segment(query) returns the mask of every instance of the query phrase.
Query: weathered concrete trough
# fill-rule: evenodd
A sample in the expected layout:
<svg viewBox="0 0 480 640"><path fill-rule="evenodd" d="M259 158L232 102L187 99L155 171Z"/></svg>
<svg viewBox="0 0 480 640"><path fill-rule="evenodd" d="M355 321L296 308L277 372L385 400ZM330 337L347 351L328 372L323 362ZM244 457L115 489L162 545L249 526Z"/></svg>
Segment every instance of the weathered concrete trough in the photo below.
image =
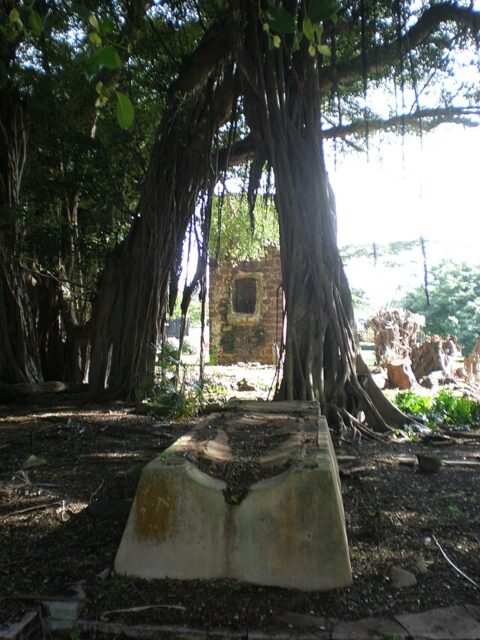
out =
<svg viewBox="0 0 480 640"><path fill-rule="evenodd" d="M195 579L229 578L258 584L310 590L326 590L349 585L352 580L337 464L327 424L314 403L283 403L283 409L270 403L249 403L235 412L213 415L177 441L167 450L146 466L141 476L127 524L115 561L115 572L149 579L160 578Z"/></svg>

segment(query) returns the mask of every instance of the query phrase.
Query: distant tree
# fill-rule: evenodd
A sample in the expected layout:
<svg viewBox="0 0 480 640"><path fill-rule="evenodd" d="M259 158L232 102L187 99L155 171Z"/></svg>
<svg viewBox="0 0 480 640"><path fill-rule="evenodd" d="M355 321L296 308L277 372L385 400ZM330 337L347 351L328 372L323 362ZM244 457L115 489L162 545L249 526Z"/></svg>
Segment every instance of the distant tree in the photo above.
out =
<svg viewBox="0 0 480 640"><path fill-rule="evenodd" d="M426 324L425 329L427 333L446 336L454 334L465 353L470 352L480 334L480 266L471 266L464 263L455 263L451 261L444 261L431 269L429 287L429 304L427 305L425 290L423 285L405 295L400 304L413 312L423 314L426 318Z"/></svg>
<svg viewBox="0 0 480 640"><path fill-rule="evenodd" d="M258 198L254 208L254 225L249 212L249 206L245 195L227 193L217 202L217 220L213 219L210 241L210 253L214 261L218 259L227 258L239 260L257 259L263 256L269 247L279 248L280 243L278 217L274 204L271 197Z"/></svg>

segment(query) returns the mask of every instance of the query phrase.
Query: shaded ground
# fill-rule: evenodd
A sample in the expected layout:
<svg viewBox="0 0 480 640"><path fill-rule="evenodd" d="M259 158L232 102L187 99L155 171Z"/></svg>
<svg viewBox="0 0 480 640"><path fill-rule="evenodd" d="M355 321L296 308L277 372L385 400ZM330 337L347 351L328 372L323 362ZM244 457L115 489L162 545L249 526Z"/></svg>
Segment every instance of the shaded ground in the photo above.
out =
<svg viewBox="0 0 480 640"><path fill-rule="evenodd" d="M480 591L455 573L434 542L434 535L454 563L479 583L480 579L480 466L445 466L437 474L421 474L412 466L400 464L398 457L423 452L432 453L445 459L472 462L480 462L480 437L459 438L447 445L419 444L345 443L338 449L354 580L351 588L328 593L304 593L276 588L262 588L223 581L183 582L171 580L148 582L109 575L141 467L186 431L187 427L136 415L134 408L122 405L98 406L83 404L81 400L57 402L54 406L0 407L0 622L15 619L31 606L31 597L41 595L67 595L73 584L85 579L89 603L83 617L107 620L176 622L205 627L217 626L283 628L292 623L285 612L350 619L422 610L451 604L478 603ZM400 567L417 573L417 586L396 590L388 578L391 567ZM130 613L107 613L113 610L150 604L163 605L156 609ZM21 469L31 454L44 459L46 464L30 470ZM425 560L428 573L420 574L416 564Z"/></svg>

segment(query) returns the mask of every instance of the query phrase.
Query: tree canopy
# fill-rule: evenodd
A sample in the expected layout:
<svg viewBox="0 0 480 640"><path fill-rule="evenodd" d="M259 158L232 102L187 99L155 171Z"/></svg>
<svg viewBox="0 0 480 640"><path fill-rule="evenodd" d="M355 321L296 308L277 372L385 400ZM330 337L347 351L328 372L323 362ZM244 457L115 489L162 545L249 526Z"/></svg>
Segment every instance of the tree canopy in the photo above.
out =
<svg viewBox="0 0 480 640"><path fill-rule="evenodd" d="M461 347L465 354L469 353L480 335L480 268L477 266L447 261L441 263L430 270L429 295L429 300L427 305L424 288L420 287L406 295L401 301L401 305L414 312L424 315L426 319L425 331L429 334L436 334L446 337L450 335L456 336Z"/></svg>
<svg viewBox="0 0 480 640"><path fill-rule="evenodd" d="M91 392L132 398L140 381L152 371L152 345L157 344L168 308L174 308L185 237L189 229L201 239L197 271L183 292L182 309L197 289L204 298L210 231L215 215L215 192L234 165L248 163L247 202L252 216L261 179L269 171L278 219L287 320L283 381L278 390L278 397L318 399L324 412L337 424L356 424L358 409L365 409L370 422L385 427L388 416L361 382L350 293L337 248L334 196L329 184L322 147L328 139L368 151L369 133L381 128L395 129L401 135L411 128L422 133L444 121L478 124L480 97L475 57L480 15L468 2L371 2L367 0L286 0L116 1L84 2L0 0L0 290L0 378L12 382L52 379L83 381L88 369ZM454 73L462 63L469 73Z"/></svg>

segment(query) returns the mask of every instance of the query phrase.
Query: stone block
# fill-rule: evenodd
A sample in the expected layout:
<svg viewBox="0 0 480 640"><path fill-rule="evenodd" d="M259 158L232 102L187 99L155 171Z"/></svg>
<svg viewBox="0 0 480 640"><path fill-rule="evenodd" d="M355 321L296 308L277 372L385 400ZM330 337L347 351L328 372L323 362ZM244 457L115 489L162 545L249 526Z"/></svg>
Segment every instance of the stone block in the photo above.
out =
<svg viewBox="0 0 480 640"><path fill-rule="evenodd" d="M366 618L355 621L341 621L335 624L332 634L332 640L368 640L392 638L396 640L400 640L408 636L408 632L395 621L383 618Z"/></svg>
<svg viewBox="0 0 480 640"><path fill-rule="evenodd" d="M395 616L395 619L407 630L411 636L418 637L427 640L478 640L480 637L480 623L473 617L469 613L465 607L461 606L452 606L452 607L437 609L415 614L404 614Z"/></svg>
<svg viewBox="0 0 480 640"><path fill-rule="evenodd" d="M311 410L303 402L304 417L265 413L264 402L258 414L249 413L212 417L179 440L144 469L115 561L116 573L151 578L205 579L226 578L260 584L307 590L326 590L350 585L351 574L339 478L334 451L325 419L317 416L318 405ZM250 465L261 478L239 492L228 485L228 478L242 473ZM259 438L259 453L240 454L232 448L232 442L242 438L242 428L246 438ZM228 471L222 480L222 467Z"/></svg>
<svg viewBox="0 0 480 640"><path fill-rule="evenodd" d="M29 611L17 622L9 624L5 626L0 626L0 640L35 640L44 636L41 617L39 611Z"/></svg>
<svg viewBox="0 0 480 640"><path fill-rule="evenodd" d="M42 600L42 602L51 618L56 620L71 621L77 620L79 616L84 603L84 599L53 598L46 598Z"/></svg>

